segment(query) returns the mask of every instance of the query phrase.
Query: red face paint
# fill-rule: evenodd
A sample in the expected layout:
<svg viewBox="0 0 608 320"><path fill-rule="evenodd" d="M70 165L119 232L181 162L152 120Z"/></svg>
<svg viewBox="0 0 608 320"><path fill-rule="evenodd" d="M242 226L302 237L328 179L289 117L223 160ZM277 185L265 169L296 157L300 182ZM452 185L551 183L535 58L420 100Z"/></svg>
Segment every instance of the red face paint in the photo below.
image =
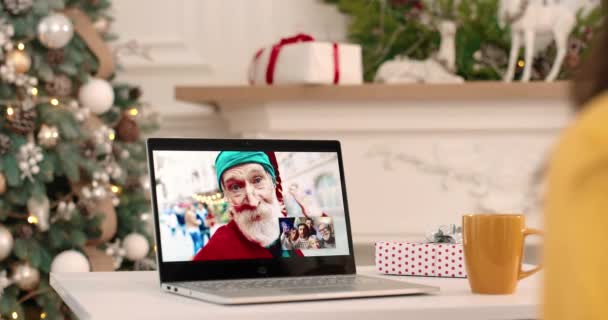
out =
<svg viewBox="0 0 608 320"><path fill-rule="evenodd" d="M254 210L258 207L252 206L250 205L245 203L237 206L238 205L233 206L234 210L238 213L239 213L245 210Z"/></svg>

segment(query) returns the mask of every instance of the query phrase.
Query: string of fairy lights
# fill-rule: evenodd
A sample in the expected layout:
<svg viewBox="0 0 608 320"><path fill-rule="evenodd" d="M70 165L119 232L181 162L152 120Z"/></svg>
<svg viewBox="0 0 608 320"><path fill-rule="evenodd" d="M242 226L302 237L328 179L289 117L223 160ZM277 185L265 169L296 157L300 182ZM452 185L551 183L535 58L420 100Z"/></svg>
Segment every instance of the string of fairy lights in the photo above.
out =
<svg viewBox="0 0 608 320"><path fill-rule="evenodd" d="M193 199L199 201L197 202L202 202L213 205L216 205L224 203L223 194L219 192L212 194L199 194L197 193L192 196Z"/></svg>

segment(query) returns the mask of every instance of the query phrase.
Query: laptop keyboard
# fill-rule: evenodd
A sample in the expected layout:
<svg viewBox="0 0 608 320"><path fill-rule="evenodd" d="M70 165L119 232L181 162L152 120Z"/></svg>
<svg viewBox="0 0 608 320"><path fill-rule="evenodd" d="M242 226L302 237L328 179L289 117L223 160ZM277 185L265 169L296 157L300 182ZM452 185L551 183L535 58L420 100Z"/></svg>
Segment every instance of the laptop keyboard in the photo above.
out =
<svg viewBox="0 0 608 320"><path fill-rule="evenodd" d="M176 283L176 285L191 289L206 291L233 291L255 289L292 289L338 287L347 287L364 284L374 284L382 281L379 279L365 277L345 276L316 276L312 277L276 278L253 279L233 280L209 281L199 281L180 283Z"/></svg>

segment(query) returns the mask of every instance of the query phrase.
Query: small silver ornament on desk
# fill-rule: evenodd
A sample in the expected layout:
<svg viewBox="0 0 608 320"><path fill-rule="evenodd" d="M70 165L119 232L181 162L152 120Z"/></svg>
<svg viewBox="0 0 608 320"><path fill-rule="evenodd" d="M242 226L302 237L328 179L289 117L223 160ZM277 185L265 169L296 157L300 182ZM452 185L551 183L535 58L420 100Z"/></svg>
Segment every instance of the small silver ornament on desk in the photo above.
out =
<svg viewBox="0 0 608 320"><path fill-rule="evenodd" d="M454 224L448 225L443 225L436 229L426 234L426 240L430 243L447 243L458 244L462 243L462 227Z"/></svg>

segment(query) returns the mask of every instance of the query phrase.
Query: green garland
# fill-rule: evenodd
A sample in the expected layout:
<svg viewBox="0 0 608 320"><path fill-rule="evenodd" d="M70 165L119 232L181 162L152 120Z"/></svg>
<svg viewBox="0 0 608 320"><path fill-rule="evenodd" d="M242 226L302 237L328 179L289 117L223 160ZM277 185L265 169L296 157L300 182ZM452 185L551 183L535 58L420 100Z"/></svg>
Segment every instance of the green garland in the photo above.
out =
<svg viewBox="0 0 608 320"><path fill-rule="evenodd" d="M362 46L365 81L373 81L376 71L382 63L399 55L417 59L427 59L438 49L440 38L436 25L441 19L448 19L457 23L458 27L455 40L456 44L456 73L466 80L501 80L507 66L510 43L510 29L499 26L497 14L500 0L436 0L432 2L424 2L420 0L324 0L336 5L341 12L351 16L348 34L349 40ZM600 29L602 16L600 7L583 14L581 9L577 15L577 23L571 35L571 48L558 79L567 79L585 56L593 37ZM555 55L555 48L551 44L541 55L536 56L533 66L533 79L542 79L548 72L547 64L552 62ZM516 78L522 73L522 63L517 67Z"/></svg>

